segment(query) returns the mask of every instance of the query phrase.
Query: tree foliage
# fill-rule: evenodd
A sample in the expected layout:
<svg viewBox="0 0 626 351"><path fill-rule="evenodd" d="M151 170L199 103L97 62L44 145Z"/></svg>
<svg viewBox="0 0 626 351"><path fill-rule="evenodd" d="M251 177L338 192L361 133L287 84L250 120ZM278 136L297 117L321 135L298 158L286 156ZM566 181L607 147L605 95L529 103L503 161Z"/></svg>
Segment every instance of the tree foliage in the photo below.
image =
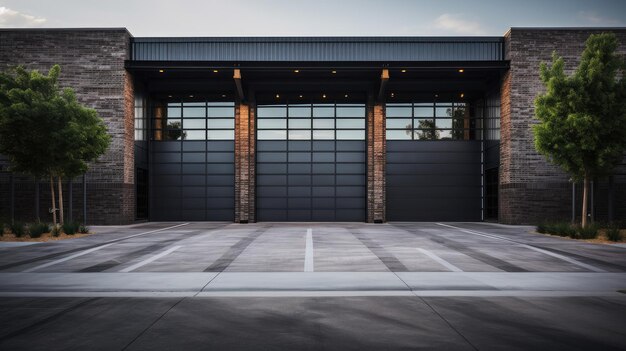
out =
<svg viewBox="0 0 626 351"><path fill-rule="evenodd" d="M82 106L77 100L73 91L69 88L62 90L57 86L61 68L55 64L46 75L19 67L0 74L0 154L7 156L12 171L31 175L37 178L50 177L65 177L72 178L87 171L88 163L95 160L107 150L110 140L104 122L97 114L95 110Z"/></svg>
<svg viewBox="0 0 626 351"><path fill-rule="evenodd" d="M589 36L578 67L569 77L565 72L565 61L554 52L551 66L542 63L540 67L540 78L546 88L545 93L538 95L535 101L535 114L540 123L533 125L535 148L551 162L561 167L575 180L585 180L585 198L588 188L589 180L595 177L610 175L622 159L626 148L626 81L624 77L625 60L616 53L619 43L615 35L610 32ZM583 203L583 226L586 218L586 202Z"/></svg>

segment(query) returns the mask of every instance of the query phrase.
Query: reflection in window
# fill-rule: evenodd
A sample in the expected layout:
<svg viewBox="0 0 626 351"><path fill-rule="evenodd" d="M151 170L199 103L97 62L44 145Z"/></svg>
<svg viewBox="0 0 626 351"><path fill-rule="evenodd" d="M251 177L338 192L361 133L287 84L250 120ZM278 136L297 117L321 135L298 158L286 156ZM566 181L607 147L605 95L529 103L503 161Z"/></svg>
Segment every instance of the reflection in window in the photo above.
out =
<svg viewBox="0 0 626 351"><path fill-rule="evenodd" d="M479 127L476 122L476 116L471 115L467 103L463 102L435 102L427 103L421 102L410 104L388 104L386 108L386 135L389 140L470 140L480 139L480 135L477 131Z"/></svg>
<svg viewBox="0 0 626 351"><path fill-rule="evenodd" d="M155 101L155 106L152 112L152 132L153 140L157 141L178 140L234 140L234 102L178 101L171 98L169 101Z"/></svg>

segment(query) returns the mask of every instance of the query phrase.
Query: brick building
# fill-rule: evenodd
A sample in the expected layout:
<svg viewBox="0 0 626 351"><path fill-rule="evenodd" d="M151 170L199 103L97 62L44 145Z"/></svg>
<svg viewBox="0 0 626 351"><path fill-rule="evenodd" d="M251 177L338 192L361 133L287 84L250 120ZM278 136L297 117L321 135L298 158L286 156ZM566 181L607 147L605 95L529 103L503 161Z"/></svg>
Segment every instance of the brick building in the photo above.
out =
<svg viewBox="0 0 626 351"><path fill-rule="evenodd" d="M0 29L0 65L2 69L19 64L46 72L53 64L61 64L61 85L74 88L81 103L96 109L107 125L113 141L108 152L92 166L86 176L65 184L66 205L73 218L93 224L122 224L142 220L213 220L243 222L264 221L498 221L504 223L532 223L547 218L570 218L572 209L572 186L566 175L534 151L532 132L534 96L543 89L538 76L538 63L549 60L553 50L565 58L569 72L576 66L588 35L612 30L626 44L626 29L513 28L501 37L387 37L135 38L125 29ZM50 199L47 183L9 172L6 163L0 160L0 218L32 219L36 216L47 219ZM597 219L626 218L626 164L619 167L612 179L595 180L592 211Z"/></svg>

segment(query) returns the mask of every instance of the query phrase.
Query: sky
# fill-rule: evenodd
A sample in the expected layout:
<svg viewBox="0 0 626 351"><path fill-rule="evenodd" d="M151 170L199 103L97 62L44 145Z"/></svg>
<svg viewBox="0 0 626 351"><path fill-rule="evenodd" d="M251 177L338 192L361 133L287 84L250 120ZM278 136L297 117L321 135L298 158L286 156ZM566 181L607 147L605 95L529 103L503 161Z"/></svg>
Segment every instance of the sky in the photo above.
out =
<svg viewBox="0 0 626 351"><path fill-rule="evenodd" d="M38 0L0 0L0 28L113 27L125 27L136 37L157 36L461 36L468 35L501 36L511 27L607 27L626 26L626 0L383 0L221 0Z"/></svg>

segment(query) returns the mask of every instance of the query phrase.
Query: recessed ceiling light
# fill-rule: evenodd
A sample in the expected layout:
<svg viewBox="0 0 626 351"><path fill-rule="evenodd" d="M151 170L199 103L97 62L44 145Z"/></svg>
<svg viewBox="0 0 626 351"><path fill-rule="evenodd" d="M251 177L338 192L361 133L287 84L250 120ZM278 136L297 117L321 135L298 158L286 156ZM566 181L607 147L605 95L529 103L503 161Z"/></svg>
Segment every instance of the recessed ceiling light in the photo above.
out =
<svg viewBox="0 0 626 351"><path fill-rule="evenodd" d="M221 97L224 98L227 96L224 94L222 94Z"/></svg>
<svg viewBox="0 0 626 351"><path fill-rule="evenodd" d="M464 71L464 69L459 69L458 71L459 73L463 73Z"/></svg>
<svg viewBox="0 0 626 351"><path fill-rule="evenodd" d="M438 97L440 96L437 94L435 94L436 99Z"/></svg>
<svg viewBox="0 0 626 351"><path fill-rule="evenodd" d="M189 95L190 98L193 98L195 96L193 95Z"/></svg>
<svg viewBox="0 0 626 351"><path fill-rule="evenodd" d="M402 73L406 73L408 71L406 69L402 69L401 71Z"/></svg>
<svg viewBox="0 0 626 351"><path fill-rule="evenodd" d="M303 95L299 95L300 98L303 98Z"/></svg>
<svg viewBox="0 0 626 351"><path fill-rule="evenodd" d="M164 70L163 69L159 69L159 73L164 73Z"/></svg>
<svg viewBox="0 0 626 351"><path fill-rule="evenodd" d="M278 94L275 95L276 98L280 98L280 95Z"/></svg>
<svg viewBox="0 0 626 351"><path fill-rule="evenodd" d="M347 98L348 98L348 94L345 94L344 97Z"/></svg>
<svg viewBox="0 0 626 351"><path fill-rule="evenodd" d="M172 95L168 95L169 98L172 98Z"/></svg>
<svg viewBox="0 0 626 351"><path fill-rule="evenodd" d="M323 93L322 98L326 98L326 94L324 94Z"/></svg>
<svg viewBox="0 0 626 351"><path fill-rule="evenodd" d="M219 72L216 68L215 70L214 68L213 73L218 73Z"/></svg>
<svg viewBox="0 0 626 351"><path fill-rule="evenodd" d="M391 95L391 97L394 97L395 95L396 94L392 92Z"/></svg>
<svg viewBox="0 0 626 351"><path fill-rule="evenodd" d="M464 93L461 93L460 96L462 99L464 97Z"/></svg>
<svg viewBox="0 0 626 351"><path fill-rule="evenodd" d="M334 70L330 73L335 74L338 72L335 70Z"/></svg>
<svg viewBox="0 0 626 351"><path fill-rule="evenodd" d="M294 69L294 73L299 73L300 72L297 68L295 71Z"/></svg>

